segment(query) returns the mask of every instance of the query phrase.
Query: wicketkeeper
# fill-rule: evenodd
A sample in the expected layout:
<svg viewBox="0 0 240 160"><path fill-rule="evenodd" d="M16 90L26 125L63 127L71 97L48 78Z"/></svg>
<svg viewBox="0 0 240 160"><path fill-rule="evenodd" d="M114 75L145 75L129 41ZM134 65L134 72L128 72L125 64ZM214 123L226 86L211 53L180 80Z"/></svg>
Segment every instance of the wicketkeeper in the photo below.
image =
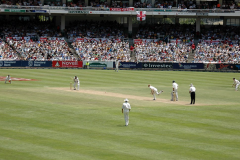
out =
<svg viewBox="0 0 240 160"><path fill-rule="evenodd" d="M7 81L8 82L11 84L11 80L12 82L10 75L8 75L5 80L5 85Z"/></svg>
<svg viewBox="0 0 240 160"><path fill-rule="evenodd" d="M74 82L74 90L76 90L76 86L77 86L77 90L79 90L80 84L80 82L77 76L75 76L73 80Z"/></svg>

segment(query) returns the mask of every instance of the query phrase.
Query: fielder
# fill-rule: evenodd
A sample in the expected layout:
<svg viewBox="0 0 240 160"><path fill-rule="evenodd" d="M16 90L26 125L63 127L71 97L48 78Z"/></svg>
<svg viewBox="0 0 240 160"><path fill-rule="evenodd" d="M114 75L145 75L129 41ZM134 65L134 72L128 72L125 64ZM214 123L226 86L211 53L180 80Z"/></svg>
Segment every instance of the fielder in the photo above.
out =
<svg viewBox="0 0 240 160"><path fill-rule="evenodd" d="M76 86L77 86L77 90L79 90L80 84L80 82L77 76L75 76L73 80L74 82L74 90L76 90Z"/></svg>
<svg viewBox="0 0 240 160"><path fill-rule="evenodd" d="M177 102L178 100L178 85L174 80L172 81L173 85L172 83L173 89L173 91L171 93L171 101L173 101L173 97L175 92L176 100Z"/></svg>
<svg viewBox="0 0 240 160"><path fill-rule="evenodd" d="M234 80L232 87L235 86L235 91L237 91L240 83L237 79L233 78L233 82Z"/></svg>
<svg viewBox="0 0 240 160"><path fill-rule="evenodd" d="M7 81L8 82L11 84L11 80L12 82L10 75L8 75L5 80L5 85Z"/></svg>
<svg viewBox="0 0 240 160"><path fill-rule="evenodd" d="M117 71L118 73L119 64L119 60L117 58L115 61L115 73Z"/></svg>
<svg viewBox="0 0 240 160"><path fill-rule="evenodd" d="M157 89L157 88L154 87L149 84L148 87L151 89L151 93L149 94L152 94L154 98L153 100L156 100L156 98L155 94L159 95L160 94L164 91L162 89L159 93Z"/></svg>
<svg viewBox="0 0 240 160"><path fill-rule="evenodd" d="M127 102L130 100L126 99L125 99L123 104L122 107L122 113L124 113L125 125L126 126L128 126L129 122L129 113L131 109L130 103Z"/></svg>

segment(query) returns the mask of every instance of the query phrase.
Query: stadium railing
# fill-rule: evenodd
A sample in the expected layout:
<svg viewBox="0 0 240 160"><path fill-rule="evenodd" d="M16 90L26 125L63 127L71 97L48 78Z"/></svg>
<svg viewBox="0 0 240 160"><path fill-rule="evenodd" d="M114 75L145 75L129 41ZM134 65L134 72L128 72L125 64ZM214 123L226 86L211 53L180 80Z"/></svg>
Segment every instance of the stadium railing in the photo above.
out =
<svg viewBox="0 0 240 160"><path fill-rule="evenodd" d="M31 6L13 5L8 5L2 4L1 6L0 4L0 8L5 9L25 9L27 13L28 11L26 10L39 10L43 9L48 10L73 10L92 11L105 11L118 12L122 10L117 9L117 10L109 8L97 7L72 7L54 6L45 5L43 6ZM240 9L200 9L176 9L158 8L138 8L130 7L128 8L132 8L128 10L124 9L124 11L135 12L133 11L138 11L157 12L185 12L200 13L204 15L204 13L233 13L236 11L240 11Z"/></svg>

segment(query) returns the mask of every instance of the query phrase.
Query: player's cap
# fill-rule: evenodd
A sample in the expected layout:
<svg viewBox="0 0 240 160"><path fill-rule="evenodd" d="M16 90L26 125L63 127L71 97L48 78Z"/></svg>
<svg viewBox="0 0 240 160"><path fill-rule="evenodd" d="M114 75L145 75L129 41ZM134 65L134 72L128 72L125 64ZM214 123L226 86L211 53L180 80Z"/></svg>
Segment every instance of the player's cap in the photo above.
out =
<svg viewBox="0 0 240 160"><path fill-rule="evenodd" d="M128 102L130 100L126 99L125 98L124 102Z"/></svg>
<svg viewBox="0 0 240 160"><path fill-rule="evenodd" d="M193 84L191 82L190 87L193 87Z"/></svg>
<svg viewBox="0 0 240 160"><path fill-rule="evenodd" d="M176 82L174 81L173 79L172 83Z"/></svg>

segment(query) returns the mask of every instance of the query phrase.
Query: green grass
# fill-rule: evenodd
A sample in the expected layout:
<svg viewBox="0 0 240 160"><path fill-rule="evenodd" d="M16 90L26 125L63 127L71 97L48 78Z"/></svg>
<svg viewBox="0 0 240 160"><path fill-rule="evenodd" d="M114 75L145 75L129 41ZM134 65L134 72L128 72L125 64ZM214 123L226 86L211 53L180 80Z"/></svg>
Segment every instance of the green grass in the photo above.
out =
<svg viewBox="0 0 240 160"><path fill-rule="evenodd" d="M44 69L0 69L0 76L5 76L9 74L13 77L20 78L36 79L39 81L15 81L10 85L0 81L0 160L118 160L204 160L235 160L240 159L240 105L239 100L240 92L235 92L231 86L233 77L240 78L237 73L166 71L121 71L117 73L111 70ZM71 77L77 75L82 83L80 89L113 93L112 96L89 94L68 90ZM132 107L130 114L130 123L128 127L124 126L125 122L121 112L121 108L124 98L128 98ZM170 102L170 93L172 89L172 79L179 83L179 102ZM189 105L190 97L188 92L190 83L194 84L197 89L196 96L196 105ZM157 97L157 101L153 101L147 84L151 84L160 90L164 90L163 94ZM114 94L122 94L127 96L122 99ZM133 98L133 96L144 97L146 99ZM66 90L55 89L65 87Z"/></svg>

